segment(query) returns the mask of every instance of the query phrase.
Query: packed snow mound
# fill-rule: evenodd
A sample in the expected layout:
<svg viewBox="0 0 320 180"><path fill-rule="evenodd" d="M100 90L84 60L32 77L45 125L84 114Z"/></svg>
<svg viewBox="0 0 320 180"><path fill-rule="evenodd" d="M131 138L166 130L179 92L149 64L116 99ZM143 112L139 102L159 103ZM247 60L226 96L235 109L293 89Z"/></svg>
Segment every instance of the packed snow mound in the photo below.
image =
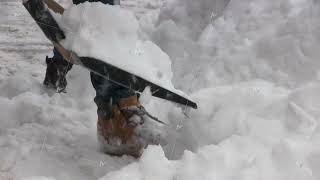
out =
<svg viewBox="0 0 320 180"><path fill-rule="evenodd" d="M222 15L226 7L230 0L201 0L197 1L191 0L169 0L171 1L166 1L166 5L162 8L159 17L159 23L167 20L171 20L180 28L182 35L187 35L187 38L193 39L197 39L199 35L208 24L210 21L212 22L217 18Z"/></svg>
<svg viewBox="0 0 320 180"><path fill-rule="evenodd" d="M89 2L78 5L74 5L65 11L61 18L62 19L57 18L66 35L66 39L62 43L66 48L75 52L80 56L97 58L148 80L162 86L170 89L174 89L171 82L172 76L171 65L171 61L167 54L162 51L159 47L150 41L141 41L138 36L139 24L133 13L129 11L116 6L106 5L102 3L87 3Z"/></svg>
<svg viewBox="0 0 320 180"><path fill-rule="evenodd" d="M171 161L166 158L161 147L149 146L138 163L134 163L119 170L108 174L99 180L123 180L129 177L134 180L170 180L174 179L191 180L212 180L216 179L223 180L267 180L271 179L276 180L282 180L287 179L298 180L302 179L315 180L319 178L317 171L317 166L314 162L319 161L319 153L314 151L311 147L313 142L307 142L303 139L298 140L288 139L284 140L273 146L267 146L261 142L249 137L244 137L234 136L218 145L209 145L201 148L195 153L186 150L183 156L179 161ZM311 154L305 154L307 150Z"/></svg>
<svg viewBox="0 0 320 180"><path fill-rule="evenodd" d="M227 86L202 90L196 95L196 99L203 103L199 111L191 114L192 119L186 122L183 129L189 129L179 141L186 139L185 142L194 147L192 152L185 150L181 158L174 160L168 159L161 147L153 146L148 147L139 161L131 164L117 171L109 173L99 180L122 180L128 177L135 180L170 180L174 179L193 180L213 179L226 180L267 180L271 179L276 180L290 179L295 180L305 179L310 180L316 180L320 178L318 171L320 148L319 140L320 136L319 121L315 118L320 116L319 111L320 106L318 92L320 88L320 83L312 83L303 88L292 91L279 87L267 82L254 81L231 86ZM213 97L207 98L210 94Z"/></svg>
<svg viewBox="0 0 320 180"><path fill-rule="evenodd" d="M174 84L179 88L184 88L183 82L195 82L188 88L192 91L216 85L220 85L257 78L294 87L300 86L303 82L316 79L320 66L318 47L320 43L319 38L319 2L310 0L290 0L268 1L258 0L230 1L223 14L217 19L215 15L218 10L214 10L215 1L223 5L229 0L213 0L190 1L186 0L174 0L168 2L161 12L154 31L149 33L154 42L170 56L174 71ZM195 73L201 81L195 81ZM181 63L186 65L181 67Z"/></svg>
<svg viewBox="0 0 320 180"><path fill-rule="evenodd" d="M26 178L22 178L21 180L57 180L55 178L43 177L30 177Z"/></svg>
<svg viewBox="0 0 320 180"><path fill-rule="evenodd" d="M178 129L178 136L169 139L170 150L164 149L166 157L160 147L149 147L140 161L124 168L106 175L102 180L131 178L138 179L179 179L188 180L217 179L222 180L273 179L278 180L289 179L298 180L302 179L315 180L320 178L318 171L320 158L319 99L319 81L320 55L317 49L320 45L319 22L320 4L316 1L303 0L295 1L282 0L278 1L248 0L242 1L172 0L167 2L159 14L153 14L146 18L142 17L140 23L153 23L143 25L149 37L170 56L173 64L174 81L179 87L193 92L193 97L198 103L199 109L190 113L181 124L182 128ZM162 117L166 112L170 124L177 124L182 118L177 110L169 106L155 104L147 109L161 111ZM221 9L212 6L217 2L221 2L221 7L230 2L222 15ZM145 21L150 18L158 17L157 21Z"/></svg>

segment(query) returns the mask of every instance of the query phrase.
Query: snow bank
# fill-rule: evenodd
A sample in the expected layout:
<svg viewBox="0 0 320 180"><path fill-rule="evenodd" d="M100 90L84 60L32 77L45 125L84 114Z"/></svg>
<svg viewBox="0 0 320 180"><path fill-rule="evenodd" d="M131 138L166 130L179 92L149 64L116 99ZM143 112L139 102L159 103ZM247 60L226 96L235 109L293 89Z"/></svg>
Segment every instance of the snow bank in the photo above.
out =
<svg viewBox="0 0 320 180"><path fill-rule="evenodd" d="M217 179L221 180L240 179L273 179L277 180L290 179L302 179L315 180L320 178L318 171L320 147L319 110L319 75L320 62L317 48L320 44L319 37L319 2L304 0L296 1L266 1L260 0L230 1L225 11L221 14L223 8L229 1L189 0L173 0L167 2L159 14L153 14L140 20L147 36L169 55L172 61L174 82L179 88L188 90L199 104L199 110L189 112L189 119L179 115L180 111L164 103L150 102L149 109L166 119L173 125L179 125L176 136L169 136L169 147L149 147L139 162L130 165L120 170L107 174L103 179L124 179L129 176L138 179L179 179L188 180ZM146 19L158 17L157 22Z"/></svg>
<svg viewBox="0 0 320 180"><path fill-rule="evenodd" d="M319 117L319 102L308 99L320 97L315 94L319 92L320 83L313 83L302 89L290 91L267 82L254 81L237 85L201 90L195 97L202 105L199 112L191 113L191 118L184 123L183 137L174 140L183 141L189 143L181 145L178 141L174 143L194 150L193 151L185 150L179 160L169 160L171 153L164 154L164 150L157 146L148 147L139 162L131 164L117 171L109 173L100 180L121 180L129 177L133 179L156 179L169 180L173 179L194 180L212 179L227 180L256 179L267 180L272 179L276 180L291 179L296 180L303 179L314 180L319 179L318 168L320 148L319 139L320 132L318 125L320 121L314 118ZM306 92L308 96L304 99Z"/></svg>
<svg viewBox="0 0 320 180"><path fill-rule="evenodd" d="M303 139L286 139L273 146L268 146L261 142L249 137L244 137L234 136L222 142L218 145L211 145L200 148L196 153L185 151L180 161L168 161L160 147L148 147L143 156L138 163L134 163L118 171L110 173L99 180L123 180L129 177L134 180L149 179L169 180L173 179L194 180L210 180L214 179L225 180L254 180L258 179L265 180L272 179L276 180L291 179L304 179L315 180L319 178L316 164L310 160L317 156L318 152L310 149L313 142L307 142ZM311 154L304 153L309 151Z"/></svg>
<svg viewBox="0 0 320 180"><path fill-rule="evenodd" d="M70 83L84 86L68 86L69 94L57 94L46 89L41 84L45 67L37 63L33 65L29 65L31 72L41 71L42 73L32 75L18 68L18 71L0 83L0 153L0 179L27 180L46 180L65 179L72 177L79 179L91 179L83 174L79 176L80 168L77 172L77 167L69 163L75 160L79 166L98 167L100 160L105 160L101 157L97 158L95 154L98 152L95 129L96 125L96 108L93 100L94 94L94 90L89 86L90 82L89 74L84 70L80 70L75 67L72 71L74 76L68 77ZM91 159L91 164L78 158L73 157L81 151L87 151L84 159ZM78 153L71 146L77 146ZM18 61L11 60L12 64ZM88 155L94 151L94 155ZM42 60L46 56L42 55Z"/></svg>
<svg viewBox="0 0 320 180"><path fill-rule="evenodd" d="M212 18L212 14L217 14L215 10L215 3L224 4L222 0L212 1L208 0L192 1L175 0L169 2L163 9L159 16L158 25L153 32L149 34L156 44L168 54L172 61L174 76L174 83L178 88L185 89L184 82L193 82L188 88L193 91L197 89L249 80L257 78L296 87L309 80L315 79L317 73L320 66L317 48L319 44L319 17L319 3L315 1L304 0L298 1L281 0L276 2L258 0L230 1L223 15L219 18Z"/></svg>
<svg viewBox="0 0 320 180"><path fill-rule="evenodd" d="M26 178L22 178L21 180L57 180L55 178L41 177L30 177Z"/></svg>
<svg viewBox="0 0 320 180"><path fill-rule="evenodd" d="M133 13L120 7L107 5L100 3L83 3L76 6L75 5L66 10L59 22L60 25L66 34L66 38L62 43L66 48L76 52L80 56L93 57L104 61L148 80L157 84L174 90L171 80L172 78L171 63L170 59L160 48L150 41L141 41L138 37L139 25L137 20Z"/></svg>
<svg viewBox="0 0 320 180"><path fill-rule="evenodd" d="M95 138L96 108L93 102L94 92L91 86L88 73L75 67L69 75L68 94L55 94L41 87L45 66L39 65L44 59L44 53L38 59L33 50L32 55L5 52L0 57L0 115L0 178L17 179L24 177L51 177L57 179L99 179L103 180L132 179L162 179L204 180L202 179L237 180L288 180L320 180L319 166L320 162L320 130L319 126L320 112L319 39L319 2L308 0L286 0L272 1L256 0L230 1L225 11L223 8L227 2L210 0L169 0L160 12L154 11L138 20L144 38L149 38L171 57L174 84L187 91L199 102L199 109L185 112L190 118L184 116L182 110L173 104L144 95L142 101L150 113L169 123L168 132L168 145L161 148L157 146L149 146L138 161L128 157L110 157L97 151ZM135 33L139 30L136 20L129 15L125 18L121 15L130 14L115 7L93 5L115 13L109 16L114 26L104 32L114 33L109 40L120 44L110 44L100 41L107 47L106 52L115 55L127 54L137 45L133 40L144 44ZM89 36L96 31L78 32L79 25L75 17L76 33ZM89 5L85 4L69 11L80 17L77 8L90 9ZM97 15L97 21L103 21L103 17ZM123 28L123 36L116 33ZM136 27L132 29L125 29L129 26ZM25 35L18 34L19 39ZM89 48L84 51L91 53ZM77 44L71 44L77 49ZM86 39L79 36L86 43ZM112 18L120 16L117 20ZM136 3L141 1L129 1Z"/></svg>

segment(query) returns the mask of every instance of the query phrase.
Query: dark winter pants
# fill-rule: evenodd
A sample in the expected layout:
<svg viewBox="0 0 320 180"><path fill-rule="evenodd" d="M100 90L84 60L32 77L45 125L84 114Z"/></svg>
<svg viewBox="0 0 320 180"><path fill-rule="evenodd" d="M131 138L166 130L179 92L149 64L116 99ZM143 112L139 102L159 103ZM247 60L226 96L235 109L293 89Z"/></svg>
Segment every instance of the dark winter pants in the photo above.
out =
<svg viewBox="0 0 320 180"><path fill-rule="evenodd" d="M103 77L99 76L92 72L90 72L90 75L92 84L96 91L96 96L94 99L95 102L100 109L108 110L110 109L112 105L116 104L120 99L135 95L135 92L126 88L120 86L114 83L109 81Z"/></svg>
<svg viewBox="0 0 320 180"><path fill-rule="evenodd" d="M93 86L96 91L96 96L94 100L99 109L108 110L109 110L110 106L115 104L122 98L124 98L135 95L134 91L128 89L120 86L114 83L109 81L103 77L92 72L90 72L91 81ZM71 69L72 65L63 59L63 58L58 52L55 48L54 51L54 57L51 59L55 60L51 63L55 63L55 64L60 66L65 66L68 70L69 71Z"/></svg>

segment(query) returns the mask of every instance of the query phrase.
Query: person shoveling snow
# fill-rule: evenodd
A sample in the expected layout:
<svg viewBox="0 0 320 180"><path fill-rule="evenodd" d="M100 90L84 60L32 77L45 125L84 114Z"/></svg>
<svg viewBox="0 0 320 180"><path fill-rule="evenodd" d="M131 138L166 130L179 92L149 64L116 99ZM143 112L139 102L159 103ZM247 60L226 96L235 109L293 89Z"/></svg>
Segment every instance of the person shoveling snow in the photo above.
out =
<svg viewBox="0 0 320 180"><path fill-rule="evenodd" d="M98 108L97 112L98 116L97 131L99 141L104 152L113 155L131 155L138 158L141 155L143 148L150 144L159 144L159 135L146 134L140 131L146 119L150 118L158 122L163 123L156 118L150 115L140 103L137 92L143 91L145 87L149 86L154 96L155 96L192 107L197 108L196 104L186 98L184 94L174 88L171 82L172 75L171 68L171 62L169 58L161 49L151 42L143 42L138 39L137 33L139 26L137 21L132 13L109 5L115 5L115 1L86 2L83 0L73 0L73 4L77 4L66 11L56 3L53 7L55 8L54 12L58 12L62 14L53 14L55 19L52 18L51 12L46 9L45 2L49 6L56 2L49 0L29 0L24 3L25 6L49 39L52 41L55 46L53 58L46 58L47 64L47 71L44 83L47 87L52 87L59 92L64 92L67 84L65 76L72 66L70 62L82 65L91 71L90 74L92 84L96 92L96 96L94 100ZM146 53L132 53L132 49L142 48Z"/></svg>
<svg viewBox="0 0 320 180"><path fill-rule="evenodd" d="M135 132L136 127L144 123L144 117L139 115L143 108L140 104L137 96L134 91L120 86L92 72L90 74L92 84L96 91L96 96L94 100L98 108L97 113L98 114L97 131L98 139L103 151L109 154L116 155L122 155L126 154L138 157L140 156L142 150L147 144L140 139ZM47 70L44 85L55 88L60 92L65 90L67 84L65 76L72 66L72 64L63 59L62 55L55 49L53 58L46 58L47 66ZM111 5L114 4L113 0L96 0L96 2L100 2ZM73 0L74 5L86 2L88 0ZM94 16L89 18L95 18Z"/></svg>

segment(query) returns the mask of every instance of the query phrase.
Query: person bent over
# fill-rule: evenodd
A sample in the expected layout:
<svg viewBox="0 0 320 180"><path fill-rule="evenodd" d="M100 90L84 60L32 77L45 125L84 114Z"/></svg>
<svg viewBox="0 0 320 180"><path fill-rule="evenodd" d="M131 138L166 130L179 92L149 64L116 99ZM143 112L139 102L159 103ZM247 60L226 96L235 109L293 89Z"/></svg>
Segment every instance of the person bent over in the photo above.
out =
<svg viewBox="0 0 320 180"><path fill-rule="evenodd" d="M135 157L139 157L143 149L149 143L146 139L141 137L137 131L138 127L143 125L145 119L144 114L146 114L145 109L140 105L138 96L135 92L110 81L99 75L92 72L90 72L91 81L96 93L94 100L97 106L97 113L98 117L97 126L97 134L99 143L103 152L111 155L115 155L119 156L124 155L130 155ZM44 85L57 90L57 92L64 92L67 85L66 76L67 72L72 68L72 64L63 59L63 58L56 49L53 49L54 55L52 58L46 58L47 66L46 76L44 81ZM103 3L111 5L115 4L115 1L111 0L89 0L91 2L95 2L99 1ZM88 0L72 0L74 4L82 3ZM153 141L152 144L157 144L157 141Z"/></svg>

